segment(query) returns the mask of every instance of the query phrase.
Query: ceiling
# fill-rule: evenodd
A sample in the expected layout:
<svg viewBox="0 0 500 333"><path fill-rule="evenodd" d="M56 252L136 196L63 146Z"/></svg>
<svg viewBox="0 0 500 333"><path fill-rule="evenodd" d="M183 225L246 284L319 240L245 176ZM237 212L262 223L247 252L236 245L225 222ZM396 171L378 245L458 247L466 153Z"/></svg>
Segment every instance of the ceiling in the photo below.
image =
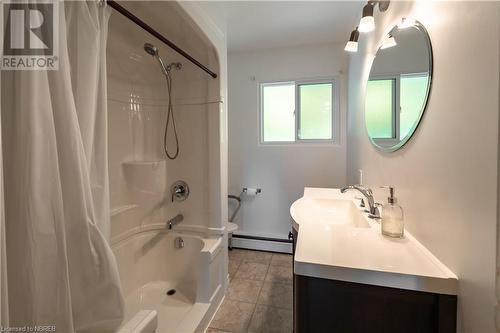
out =
<svg viewBox="0 0 500 333"><path fill-rule="evenodd" d="M348 40L350 33L356 25L360 17L362 8L366 1L230 1L224 2L205 2L204 6L209 6L212 13L216 13L225 23L227 34L229 51L239 51L325 43L342 43Z"/></svg>

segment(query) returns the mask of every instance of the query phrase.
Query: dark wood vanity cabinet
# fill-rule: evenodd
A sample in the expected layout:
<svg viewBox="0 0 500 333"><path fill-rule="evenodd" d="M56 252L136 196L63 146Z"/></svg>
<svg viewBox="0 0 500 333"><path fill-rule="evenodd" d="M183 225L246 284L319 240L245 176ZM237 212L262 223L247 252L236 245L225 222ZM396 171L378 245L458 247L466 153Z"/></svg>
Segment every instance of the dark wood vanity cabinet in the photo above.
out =
<svg viewBox="0 0 500 333"><path fill-rule="evenodd" d="M444 295L368 285L294 275L294 333L332 332L349 333L362 333L366 332L375 333L447 333L456 332L456 312L457 300L456 296Z"/></svg>
<svg viewBox="0 0 500 333"><path fill-rule="evenodd" d="M457 296L444 295L348 282L303 276L294 274L294 333L414 333L447 333L456 332ZM298 233L294 229L294 249Z"/></svg>

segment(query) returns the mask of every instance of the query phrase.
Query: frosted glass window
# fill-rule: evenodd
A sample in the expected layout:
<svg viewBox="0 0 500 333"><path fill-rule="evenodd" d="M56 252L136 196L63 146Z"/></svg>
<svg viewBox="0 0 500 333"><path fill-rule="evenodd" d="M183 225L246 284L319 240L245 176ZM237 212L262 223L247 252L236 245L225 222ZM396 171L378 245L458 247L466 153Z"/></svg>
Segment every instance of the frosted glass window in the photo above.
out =
<svg viewBox="0 0 500 333"><path fill-rule="evenodd" d="M282 84L270 84L262 85L261 91L263 122L263 142L286 142L295 141L295 83L284 83Z"/></svg>
<svg viewBox="0 0 500 333"><path fill-rule="evenodd" d="M395 104L394 96L395 88L395 79L382 79L380 80L372 80L368 81L365 105L365 114L368 134L371 138L378 139L390 139L395 137L395 130L394 126L395 122L394 116Z"/></svg>
<svg viewBox="0 0 500 333"><path fill-rule="evenodd" d="M336 84L335 80L326 80L291 82L261 83L260 88L260 122L260 143L289 143L314 141L335 142L336 137L335 127L338 116L338 109L335 92Z"/></svg>
<svg viewBox="0 0 500 333"><path fill-rule="evenodd" d="M429 77L428 75L410 75L404 76L402 75L400 79L400 103L401 107L400 116L400 140L403 140L406 136L410 134L414 126L418 124L418 119L424 106L426 99L427 89Z"/></svg>
<svg viewBox="0 0 500 333"><path fill-rule="evenodd" d="M299 85L300 114L299 127L299 139L310 139L315 140L332 139L332 97L333 83L321 83L319 84L303 84Z"/></svg>

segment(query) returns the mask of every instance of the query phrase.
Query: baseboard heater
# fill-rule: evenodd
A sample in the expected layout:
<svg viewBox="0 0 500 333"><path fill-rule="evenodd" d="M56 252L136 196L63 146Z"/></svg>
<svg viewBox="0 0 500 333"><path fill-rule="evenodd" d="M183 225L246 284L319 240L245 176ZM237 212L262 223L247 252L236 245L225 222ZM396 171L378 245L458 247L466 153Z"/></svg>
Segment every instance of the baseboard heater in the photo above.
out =
<svg viewBox="0 0 500 333"><path fill-rule="evenodd" d="M245 235L233 234L233 238L247 239L264 241L268 241L286 243L293 243L293 241L289 239L284 239L268 237L257 236Z"/></svg>

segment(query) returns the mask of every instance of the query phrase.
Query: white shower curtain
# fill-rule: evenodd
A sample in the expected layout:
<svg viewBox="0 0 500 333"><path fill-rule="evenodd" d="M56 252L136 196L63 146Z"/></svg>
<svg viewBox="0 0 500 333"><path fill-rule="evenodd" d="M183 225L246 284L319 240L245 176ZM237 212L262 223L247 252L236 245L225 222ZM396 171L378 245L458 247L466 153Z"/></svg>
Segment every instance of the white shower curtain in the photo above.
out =
<svg viewBox="0 0 500 333"><path fill-rule="evenodd" d="M2 72L1 121L3 157L3 168L9 316L9 326L56 325L57 332L111 332L118 327L123 317L123 301L116 263L107 241L110 227L107 158L106 61L106 39L110 9L95 1L59 2L59 71L18 71Z"/></svg>
<svg viewBox="0 0 500 333"><path fill-rule="evenodd" d="M1 133L1 125L0 128L0 326L5 327L9 327L8 298L7 271L6 242L5 235L4 195L3 188L3 161ZM0 73L0 84L1 82L1 71ZM1 89L1 83L0 85L0 91ZM0 101L1 104L1 98Z"/></svg>

